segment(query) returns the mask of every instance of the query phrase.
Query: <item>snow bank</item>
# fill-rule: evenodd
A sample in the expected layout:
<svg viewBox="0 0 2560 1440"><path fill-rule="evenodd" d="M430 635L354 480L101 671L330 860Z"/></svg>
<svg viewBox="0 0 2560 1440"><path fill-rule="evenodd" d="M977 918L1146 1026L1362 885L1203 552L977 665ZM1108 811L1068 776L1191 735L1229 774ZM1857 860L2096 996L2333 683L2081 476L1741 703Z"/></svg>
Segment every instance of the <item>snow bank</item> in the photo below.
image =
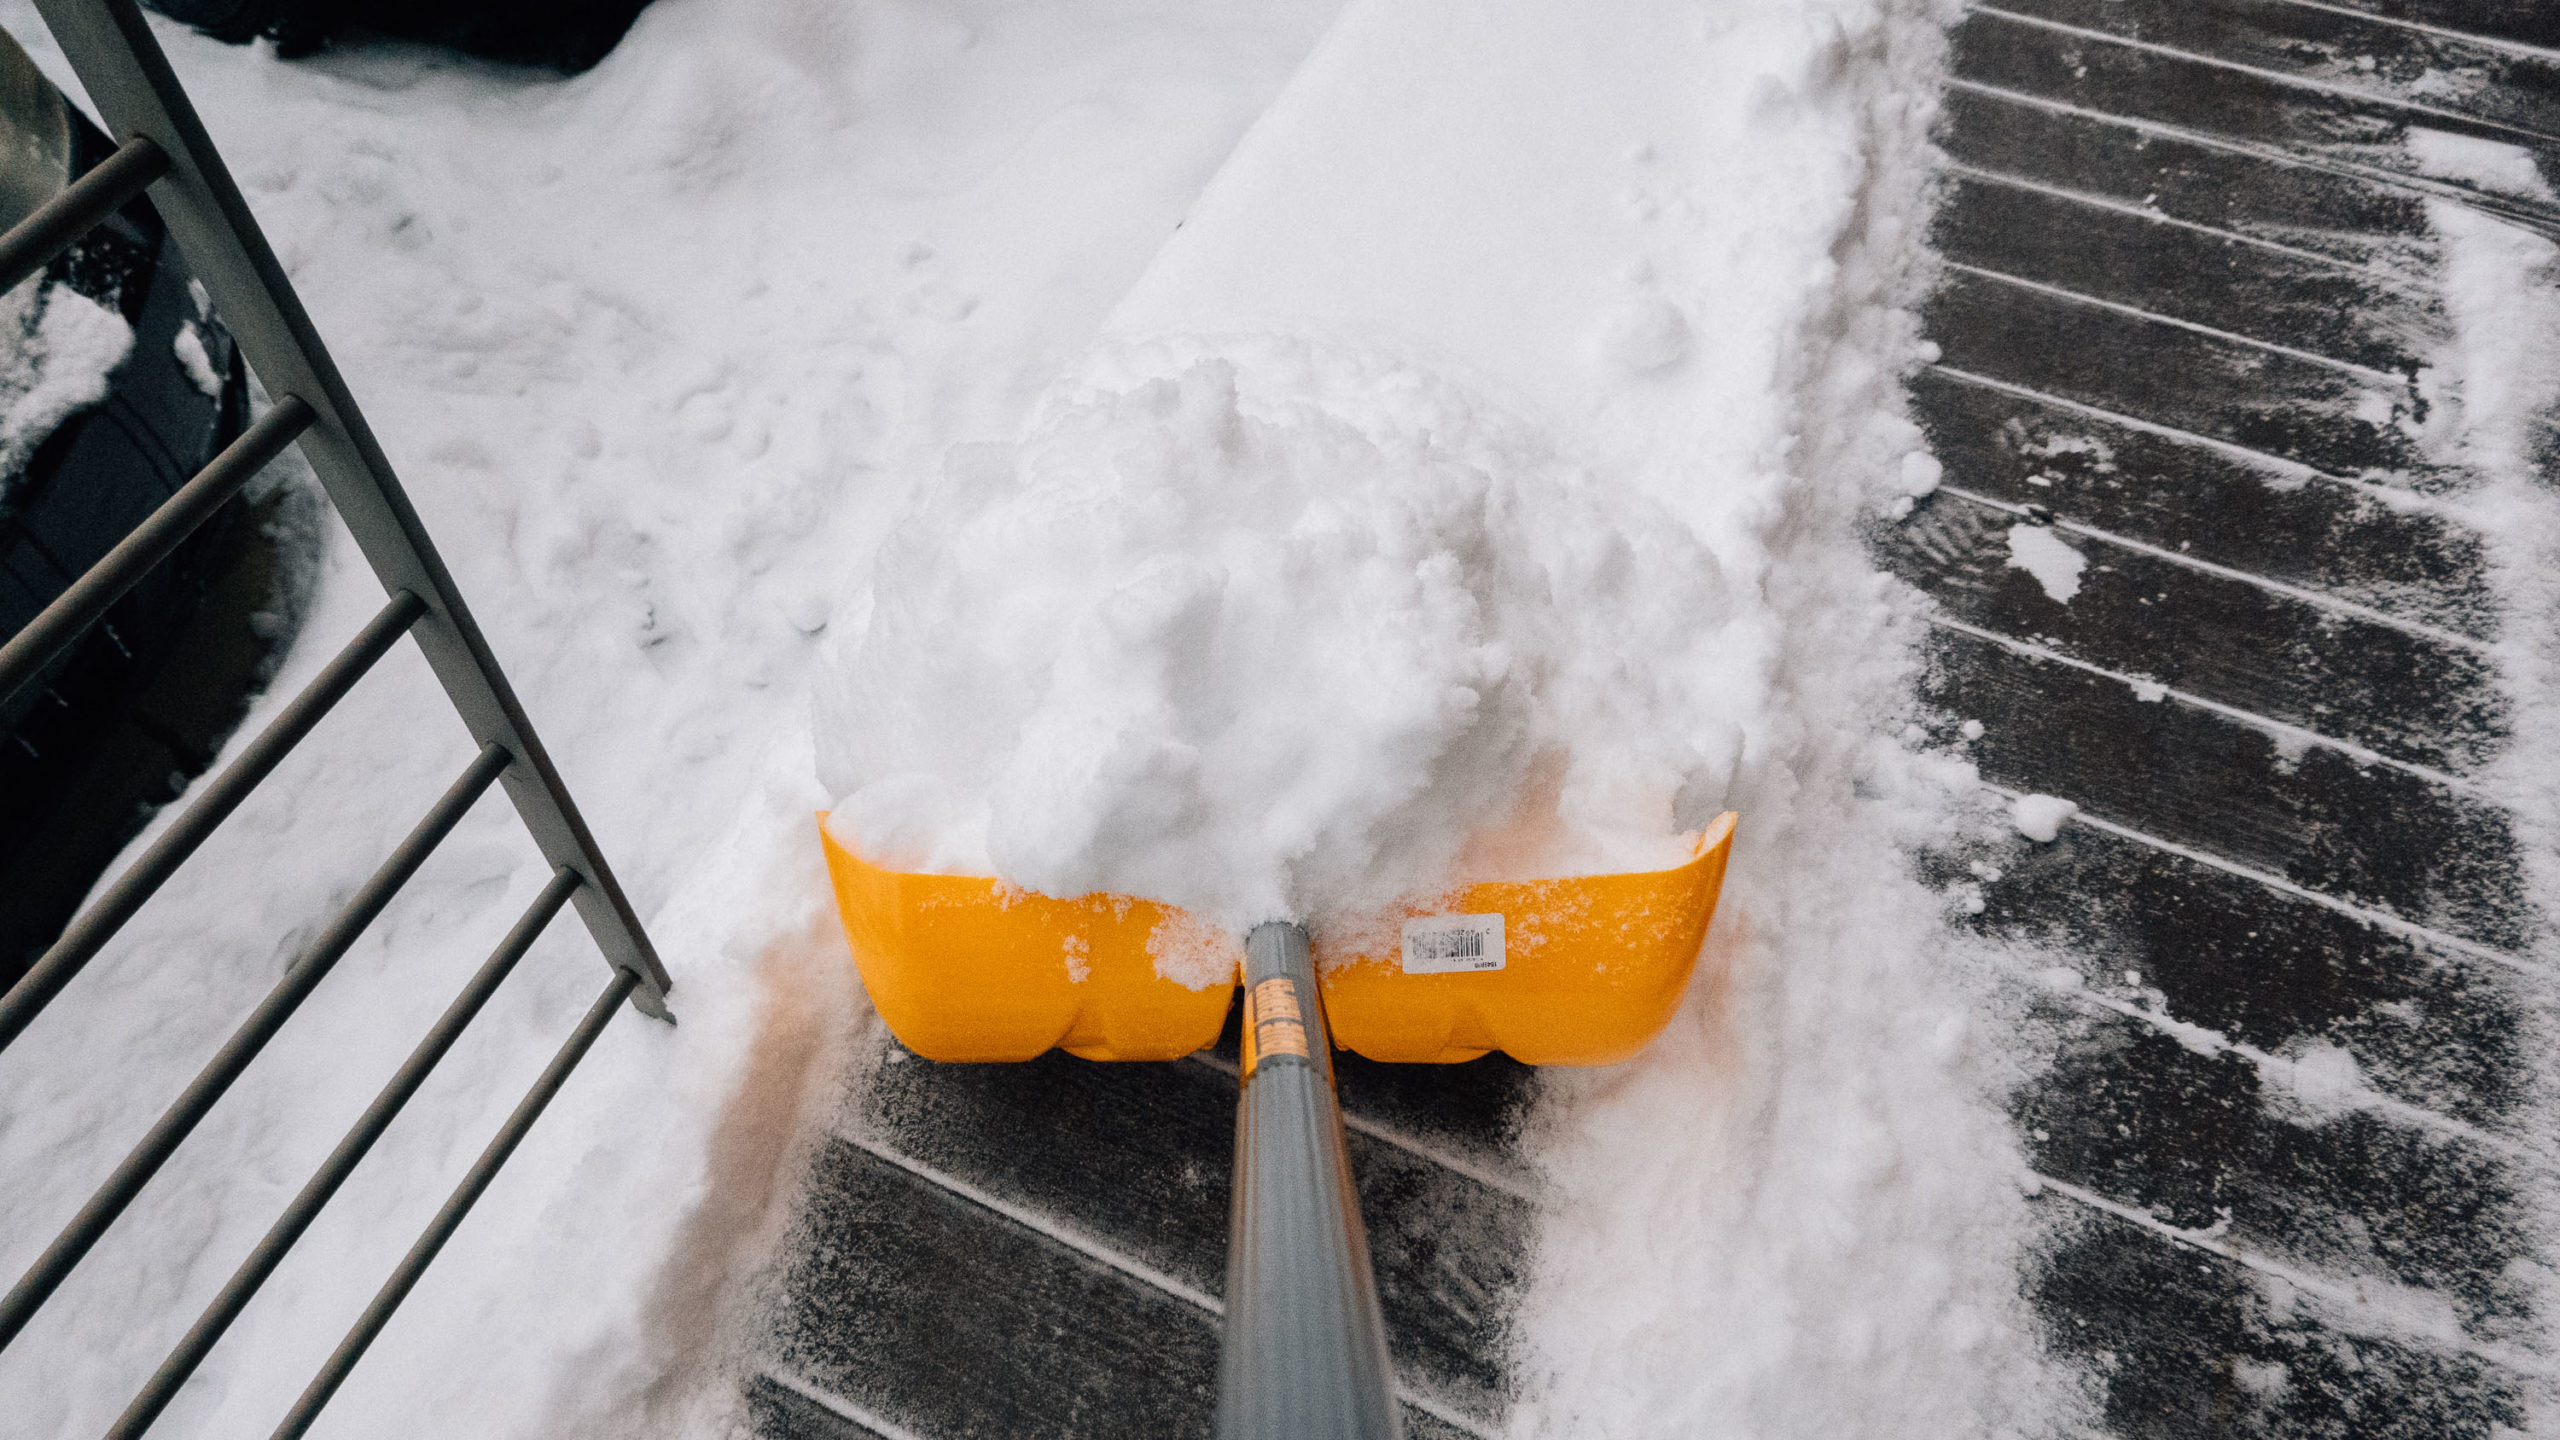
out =
<svg viewBox="0 0 2560 1440"><path fill-rule="evenodd" d="M1913 663L1892 587L1864 557L1859 518L1903 505L1936 474L1900 408L1926 198L1926 141L1946 12L1917 0L1775 0L1719 6L1359 0L1266 113L1110 322L1111 338L1051 389L1016 446L954 456L884 557L824 735L847 837L906 863L993 868L1036 889L1133 889L1243 923L1277 913L1317 919L1501 859L1592 865L1732 805L1743 817L1707 976L1652 1051L1608 1072L1551 1072L1532 1127L1551 1202L1517 1326L1524 1434L1955 1435L2068 1423L2074 1390L2047 1372L2016 1279L2031 1231L2001 1099L2019 1061L1990 1034L1996 989L1948 935L1902 848L1940 835L1970 772L1911 757L1888 741Z"/></svg>
<svg viewBox="0 0 2560 1440"><path fill-rule="evenodd" d="M677 1029L619 1018L323 1418L319 1435L727 1434L736 1304L752 1291L804 1109L832 1110L831 1056L860 1016L815 850L806 680L812 655L902 497L903 457L1008 434L1033 394L1079 350L1330 15L1330 2L658 0L604 65L569 82L391 45L286 65L160 24L159 33L676 977ZM0 1061L0 1271L16 1276L335 908L470 757L469 741L412 651L388 658ZM0 1362L0 1429L14 1435L100 1434L545 879L519 824L493 796L457 831ZM607 977L578 924L559 920L152 1432L165 1437L267 1434ZM382 602L379 588L333 526L304 635L243 740ZM31 7L6 4L0 19L77 96Z"/></svg>
<svg viewBox="0 0 2560 1440"><path fill-rule="evenodd" d="M134 334L122 315L63 285L31 278L0 297L0 499L4 499L42 443L72 415L106 397L110 374L130 353Z"/></svg>

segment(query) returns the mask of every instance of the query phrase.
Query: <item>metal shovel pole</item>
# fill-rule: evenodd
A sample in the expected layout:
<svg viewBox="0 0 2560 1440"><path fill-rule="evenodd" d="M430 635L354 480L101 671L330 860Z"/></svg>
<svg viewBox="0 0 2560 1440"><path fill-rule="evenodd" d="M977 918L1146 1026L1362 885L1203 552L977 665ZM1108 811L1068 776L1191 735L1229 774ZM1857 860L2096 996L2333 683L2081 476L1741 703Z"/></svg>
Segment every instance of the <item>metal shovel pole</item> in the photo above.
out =
<svg viewBox="0 0 2560 1440"><path fill-rule="evenodd" d="M1329 1041L1305 931L1291 923L1260 924L1247 938L1244 1026L1218 1418L1219 1440L1396 1440L1402 1432L1390 1382L1384 1330L1335 1095Z"/></svg>

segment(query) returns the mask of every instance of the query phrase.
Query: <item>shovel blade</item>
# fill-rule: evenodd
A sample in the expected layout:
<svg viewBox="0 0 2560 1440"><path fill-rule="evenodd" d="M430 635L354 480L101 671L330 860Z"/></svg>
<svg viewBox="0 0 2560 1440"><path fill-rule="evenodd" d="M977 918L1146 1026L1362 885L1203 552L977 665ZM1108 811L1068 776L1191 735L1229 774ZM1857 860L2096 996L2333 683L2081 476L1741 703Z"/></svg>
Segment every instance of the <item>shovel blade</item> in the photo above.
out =
<svg viewBox="0 0 2560 1440"><path fill-rule="evenodd" d="M1690 859L1668 870L1464 886L1434 903L1315 935L1322 989L1335 1043L1375 1060L1449 1064L1498 1050L1531 1065L1606 1065L1630 1058L1666 1026L1693 974L1721 887L1736 817L1727 812L1695 838ZM1202 928L1172 906L1107 893L1066 900L1023 892L991 878L884 870L852 854L824 830L820 832L847 938L873 1005L908 1050L941 1061L1021 1061L1057 1047L1093 1060L1173 1059L1215 1043L1234 985L1193 989L1156 973L1155 949L1196 942ZM1453 959L1432 935L1476 933L1486 942Z"/></svg>

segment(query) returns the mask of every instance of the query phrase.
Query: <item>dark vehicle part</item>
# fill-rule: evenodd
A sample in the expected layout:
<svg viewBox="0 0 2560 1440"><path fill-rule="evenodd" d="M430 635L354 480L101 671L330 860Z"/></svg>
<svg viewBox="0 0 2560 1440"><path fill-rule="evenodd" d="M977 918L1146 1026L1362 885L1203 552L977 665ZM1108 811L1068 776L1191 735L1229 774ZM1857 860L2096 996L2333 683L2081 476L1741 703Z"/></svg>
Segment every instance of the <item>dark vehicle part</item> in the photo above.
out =
<svg viewBox="0 0 2560 1440"><path fill-rule="evenodd" d="M58 256L32 252L0 318L0 348L40 365L35 329L48 305L95 303L132 328L132 347L107 376L104 398L0 453L18 463L0 472L0 634L18 634L247 428L249 390L229 336L200 302L151 205L127 177L165 170L165 156L117 147L63 98L14 44L0 36L0 227L12 227L65 188L103 190L98 223ZM124 588L82 640L17 695L0 700L0 985L13 984L62 931L91 885L152 815L208 766L292 634L292 563L277 539L293 497L269 493L246 505L223 505Z"/></svg>
<svg viewBox="0 0 2560 1440"><path fill-rule="evenodd" d="M648 0L560 0L530 5L516 0L479 0L475 3L441 3L437 0L151 0L152 8L227 43L244 44L260 38L271 38L284 58L299 58L365 33L450 47L485 59L579 73L595 65L619 42Z"/></svg>

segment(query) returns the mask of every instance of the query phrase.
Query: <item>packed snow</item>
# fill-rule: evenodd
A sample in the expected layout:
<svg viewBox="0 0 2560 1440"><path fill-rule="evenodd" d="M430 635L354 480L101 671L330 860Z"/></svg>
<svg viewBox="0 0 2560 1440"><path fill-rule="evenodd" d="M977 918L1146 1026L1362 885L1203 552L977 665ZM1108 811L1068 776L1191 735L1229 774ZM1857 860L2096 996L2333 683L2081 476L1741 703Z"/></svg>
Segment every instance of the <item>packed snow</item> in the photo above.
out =
<svg viewBox="0 0 2560 1440"><path fill-rule="evenodd" d="M0 296L0 500L40 446L67 418L107 396L110 375L131 351L134 332L121 314L66 286L37 276Z"/></svg>
<svg viewBox="0 0 2560 1440"><path fill-rule="evenodd" d="M2079 550L2058 537L2049 525L2020 524L2010 527L2006 534L2010 566L2029 572L2049 599L2066 604L2078 594L2087 559Z"/></svg>
<svg viewBox="0 0 2560 1440"><path fill-rule="evenodd" d="M1918 607L1867 560L1860 525L1903 513L1941 479L1899 395L1917 362L1932 118L1952 4L1933 0L1521 3L1496 22L1455 0L657 1L603 66L564 82L387 46L294 63L159 30L675 974L679 1028L619 1020L326 1416L320 1433L722 1435L800 1141L830 1113L866 1028L816 853L815 811L875 860L1178 901L1222 924L1337 917L1458 876L1661 865L1719 808L1744 817L1702 979L1661 1041L1626 1066L1551 1074L1528 1124L1543 1217L1515 1335L1521 1436L2070 1434L2086 1420L2085 1380L2045 1356L2018 1284L2037 1232L2002 1099L2035 1061L2006 1022L2018 957L1982 955L1911 867L1912 851L1995 826L1963 761L1905 745ZM366 683L0 1063L0 1269L23 1268L306 937L470 756L425 668L404 650ZM478 809L0 1364L0 1413L43 1435L102 1429L546 875L496 799ZM583 933L561 921L156 1428L159 1435L265 1433L606 976ZM2515 296L2552 268L2548 245L2445 206L2457 332L2443 443L2511 464L2560 369ZM245 738L381 603L351 544L329 531L305 632ZM2513 584L2551 574L2549 501L2506 489ZM2368 1102L2352 1058L2312 1051L2288 1060L2308 1105ZM2060 601L2086 562L2045 527L2018 527L2012 553ZM2070 802L2031 795L2008 818L2031 840L2055 840ZM2509 788L2544 804L2553 735L2535 734ZM0 20L68 84L28 6ZM2508 159L2439 144L2438 165L2505 176ZM2521 641L2509 665L2539 685L2551 657Z"/></svg>

